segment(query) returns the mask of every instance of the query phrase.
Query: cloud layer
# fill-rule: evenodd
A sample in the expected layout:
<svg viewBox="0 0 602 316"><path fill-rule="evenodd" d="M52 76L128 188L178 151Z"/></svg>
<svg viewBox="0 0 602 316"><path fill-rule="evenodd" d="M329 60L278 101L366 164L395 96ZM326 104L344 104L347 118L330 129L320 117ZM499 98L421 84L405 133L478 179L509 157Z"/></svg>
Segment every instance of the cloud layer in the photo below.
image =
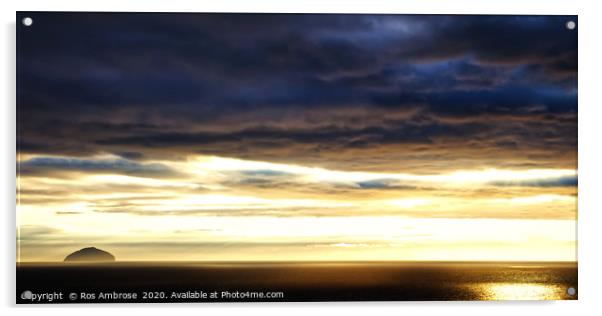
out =
<svg viewBox="0 0 602 316"><path fill-rule="evenodd" d="M40 27L19 34L19 151L26 153L49 153L74 155L123 154L140 159L182 159L188 155L204 154L279 162L294 162L332 168L437 172L464 167L571 168L576 164L577 63L576 50L577 32L563 28L569 16L451 16L212 14L177 15L159 14L53 14L39 16Z"/></svg>

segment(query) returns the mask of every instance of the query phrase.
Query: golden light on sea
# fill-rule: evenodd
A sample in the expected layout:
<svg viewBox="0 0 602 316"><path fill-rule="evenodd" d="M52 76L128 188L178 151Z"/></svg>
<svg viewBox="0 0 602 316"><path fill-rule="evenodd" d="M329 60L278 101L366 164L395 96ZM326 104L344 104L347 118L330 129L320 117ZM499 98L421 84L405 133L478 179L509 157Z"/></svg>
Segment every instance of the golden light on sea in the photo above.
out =
<svg viewBox="0 0 602 316"><path fill-rule="evenodd" d="M554 300L570 298L567 292L568 289L563 286L555 284L533 283L485 283L477 286L477 290L480 294L482 300Z"/></svg>

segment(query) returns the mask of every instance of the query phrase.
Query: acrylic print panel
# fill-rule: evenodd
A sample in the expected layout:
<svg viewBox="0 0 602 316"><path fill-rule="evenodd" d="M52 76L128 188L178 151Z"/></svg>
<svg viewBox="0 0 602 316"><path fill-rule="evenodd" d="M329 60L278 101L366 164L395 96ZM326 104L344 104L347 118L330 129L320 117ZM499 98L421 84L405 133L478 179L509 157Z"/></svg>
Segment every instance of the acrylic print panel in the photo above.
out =
<svg viewBox="0 0 602 316"><path fill-rule="evenodd" d="M554 300L577 299L576 221L577 217L577 16L547 16L272 14L91 13L21 12L17 14L17 183L17 303L156 302L250 302L378 300Z"/></svg>

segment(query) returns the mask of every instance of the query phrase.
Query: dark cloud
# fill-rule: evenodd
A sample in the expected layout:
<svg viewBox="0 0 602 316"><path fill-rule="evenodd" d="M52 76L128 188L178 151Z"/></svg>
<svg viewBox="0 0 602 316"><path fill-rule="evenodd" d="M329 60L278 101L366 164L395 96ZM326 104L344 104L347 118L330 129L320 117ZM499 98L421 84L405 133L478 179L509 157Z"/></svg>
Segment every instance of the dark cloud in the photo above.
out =
<svg viewBox="0 0 602 316"><path fill-rule="evenodd" d="M68 211L56 211L55 214L58 215L78 215L83 214L82 212Z"/></svg>
<svg viewBox="0 0 602 316"><path fill-rule="evenodd" d="M172 170L166 166L158 163L140 163L123 159L84 159L68 158L46 157L37 157L21 162L18 167L20 175L36 175L46 173L73 171L86 172L86 171L103 173L102 172L152 177L171 176L178 174L177 172Z"/></svg>
<svg viewBox="0 0 602 316"><path fill-rule="evenodd" d="M136 152L127 151L123 152L116 152L115 154L122 157L126 159L134 160L143 158L143 154L139 152Z"/></svg>
<svg viewBox="0 0 602 316"><path fill-rule="evenodd" d="M414 190L418 188L416 186L399 184L399 180L393 179L377 179L373 180L357 182L357 185L362 189L385 189L408 190Z"/></svg>
<svg viewBox="0 0 602 316"><path fill-rule="evenodd" d="M361 147L366 144L409 143L418 143L431 144L433 138L445 136L450 137L463 137L490 129L487 125L472 123L453 125L447 125L434 123L421 125L399 123L393 128L373 127L358 129L345 129L333 127L325 127L319 130L304 130L259 128L239 131L230 133L213 133L209 132L191 133L162 133L131 137L117 137L99 141L98 144L109 145L127 145L135 148L139 145L150 147L176 146L180 145L201 146L214 144L233 143L255 143L256 147L280 147L297 144L340 144L349 147Z"/></svg>
<svg viewBox="0 0 602 316"><path fill-rule="evenodd" d="M191 154L207 154L317 165L350 169L445 171L448 166L503 167L568 167L576 164L577 62L577 31L566 30L565 21L578 19L573 16L325 15L289 14L179 14L28 13L37 23L29 28L18 28L18 150L23 153L58 154L77 156L111 153L128 160L181 159Z"/></svg>
<svg viewBox="0 0 602 316"><path fill-rule="evenodd" d="M291 175L291 173L277 170L265 169L262 169L258 170L247 170L239 172L243 175L248 176L264 176L271 177L286 176Z"/></svg>
<svg viewBox="0 0 602 316"><path fill-rule="evenodd" d="M578 185L578 181L577 176L567 176L565 177L551 178L534 180L524 181L504 181L490 182L490 184L500 186L514 186L537 187L545 187L543 188L552 187L575 187Z"/></svg>

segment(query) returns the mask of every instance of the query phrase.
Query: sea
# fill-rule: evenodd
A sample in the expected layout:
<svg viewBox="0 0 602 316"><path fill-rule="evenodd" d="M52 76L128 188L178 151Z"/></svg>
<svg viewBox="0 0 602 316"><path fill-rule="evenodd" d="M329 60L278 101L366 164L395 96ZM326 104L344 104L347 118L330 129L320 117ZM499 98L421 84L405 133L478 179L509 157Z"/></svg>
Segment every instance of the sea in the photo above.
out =
<svg viewBox="0 0 602 316"><path fill-rule="evenodd" d="M130 262L94 263L18 263L16 274L16 302L22 304L85 303L140 303L259 302L340 301L457 301L492 300L578 300L577 262L388 262Z"/></svg>

